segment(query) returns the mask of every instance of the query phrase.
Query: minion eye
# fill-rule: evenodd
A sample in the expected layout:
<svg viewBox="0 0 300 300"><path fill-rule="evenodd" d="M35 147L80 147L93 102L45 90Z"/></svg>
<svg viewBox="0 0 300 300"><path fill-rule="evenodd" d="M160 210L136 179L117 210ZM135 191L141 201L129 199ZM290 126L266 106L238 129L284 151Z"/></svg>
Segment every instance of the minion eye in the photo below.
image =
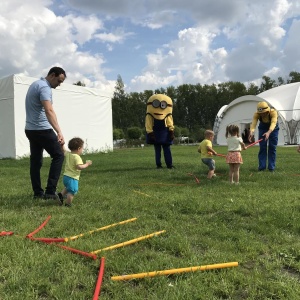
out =
<svg viewBox="0 0 300 300"><path fill-rule="evenodd" d="M160 104L161 109L165 109L167 106L167 102L166 101L162 101Z"/></svg>
<svg viewBox="0 0 300 300"><path fill-rule="evenodd" d="M153 101L152 104L153 107L156 108L160 107L160 101L156 99L156 100Z"/></svg>

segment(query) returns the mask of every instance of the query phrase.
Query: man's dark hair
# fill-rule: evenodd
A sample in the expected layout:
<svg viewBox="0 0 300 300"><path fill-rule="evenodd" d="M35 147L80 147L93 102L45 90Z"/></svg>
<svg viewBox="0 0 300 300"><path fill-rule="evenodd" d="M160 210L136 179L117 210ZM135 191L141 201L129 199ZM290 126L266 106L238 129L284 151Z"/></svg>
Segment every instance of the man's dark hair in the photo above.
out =
<svg viewBox="0 0 300 300"><path fill-rule="evenodd" d="M62 74L66 77L64 78L68 77L66 76L66 72L60 67L53 67L49 70L48 75L49 75L53 73L55 74L55 77L57 77L61 74Z"/></svg>
<svg viewBox="0 0 300 300"><path fill-rule="evenodd" d="M84 142L81 138L77 137L75 137L70 140L68 144L68 148L72 151L79 150L77 149L83 147L84 143Z"/></svg>

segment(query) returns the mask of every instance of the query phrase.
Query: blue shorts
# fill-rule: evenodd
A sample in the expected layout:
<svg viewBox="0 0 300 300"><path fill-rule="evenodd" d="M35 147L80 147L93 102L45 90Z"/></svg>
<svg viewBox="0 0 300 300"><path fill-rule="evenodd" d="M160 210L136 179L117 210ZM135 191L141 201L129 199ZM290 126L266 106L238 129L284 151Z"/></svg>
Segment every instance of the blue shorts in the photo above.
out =
<svg viewBox="0 0 300 300"><path fill-rule="evenodd" d="M63 183L68 193L74 195L78 192L79 184L78 185L79 181L78 180L65 175L63 177Z"/></svg>
<svg viewBox="0 0 300 300"><path fill-rule="evenodd" d="M203 157L202 162L208 166L209 168L209 170L215 170L215 161L211 158L204 158Z"/></svg>

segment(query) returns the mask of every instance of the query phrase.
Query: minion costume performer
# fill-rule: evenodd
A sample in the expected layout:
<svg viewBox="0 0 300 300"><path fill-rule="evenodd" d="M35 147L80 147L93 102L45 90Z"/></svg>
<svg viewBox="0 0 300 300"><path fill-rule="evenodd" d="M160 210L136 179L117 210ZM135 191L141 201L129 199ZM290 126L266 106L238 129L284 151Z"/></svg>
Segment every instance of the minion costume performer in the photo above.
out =
<svg viewBox="0 0 300 300"><path fill-rule="evenodd" d="M172 157L170 147L171 144L173 144L174 134L174 129L172 113L172 99L164 94L156 94L151 96L148 100L147 105L147 111L145 121L146 133L146 140L147 144L154 144L156 165L158 169L162 168L161 159L161 148L163 149L165 162L168 168L170 169L174 168L172 162Z"/></svg>
<svg viewBox="0 0 300 300"><path fill-rule="evenodd" d="M260 149L258 154L259 164L258 170L261 171L265 170L267 165L267 157L268 159L268 167L269 171L273 172L275 168L276 160L276 149L278 142L278 135L279 131L278 120L278 114L276 110L269 107L268 103L263 101L257 104L257 110L254 114L251 126L250 127L249 141L251 141L257 124L258 120L260 121L258 128L259 132L259 139L264 139L259 143Z"/></svg>

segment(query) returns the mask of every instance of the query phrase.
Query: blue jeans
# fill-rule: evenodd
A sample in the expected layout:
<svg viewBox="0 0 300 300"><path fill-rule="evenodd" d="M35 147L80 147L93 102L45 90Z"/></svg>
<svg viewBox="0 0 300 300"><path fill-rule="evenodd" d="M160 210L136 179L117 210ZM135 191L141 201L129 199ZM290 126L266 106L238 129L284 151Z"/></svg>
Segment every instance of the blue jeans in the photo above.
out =
<svg viewBox="0 0 300 300"><path fill-rule="evenodd" d="M279 130L278 124L275 128L271 133L268 140L266 141L264 136L262 135L265 133L269 130L269 124L262 124L262 121L258 127L259 131L259 139L264 139L259 143L260 149L258 155L259 165L258 170L262 170L266 169L267 163L267 159L268 161L268 169L272 171L273 170L275 169L276 163L276 150L278 142L278 138Z"/></svg>
<svg viewBox="0 0 300 300"><path fill-rule="evenodd" d="M30 173L32 188L35 195L40 195L44 193L41 183L40 172L43 162L43 152L45 149L52 159L50 167L48 176L47 185L45 191L46 194L54 194L56 191L57 185L61 172L64 159L64 154L58 141L55 132L51 129L47 130L25 130L25 133L30 143Z"/></svg>
<svg viewBox="0 0 300 300"><path fill-rule="evenodd" d="M209 170L215 170L215 161L211 158L205 158L201 159L204 164L208 166Z"/></svg>
<svg viewBox="0 0 300 300"><path fill-rule="evenodd" d="M164 144L163 145L159 144L154 144L155 152L155 156L156 164L159 168L161 165L161 148L163 148L165 162L167 166L168 167L172 167L172 157L169 143L168 145Z"/></svg>

